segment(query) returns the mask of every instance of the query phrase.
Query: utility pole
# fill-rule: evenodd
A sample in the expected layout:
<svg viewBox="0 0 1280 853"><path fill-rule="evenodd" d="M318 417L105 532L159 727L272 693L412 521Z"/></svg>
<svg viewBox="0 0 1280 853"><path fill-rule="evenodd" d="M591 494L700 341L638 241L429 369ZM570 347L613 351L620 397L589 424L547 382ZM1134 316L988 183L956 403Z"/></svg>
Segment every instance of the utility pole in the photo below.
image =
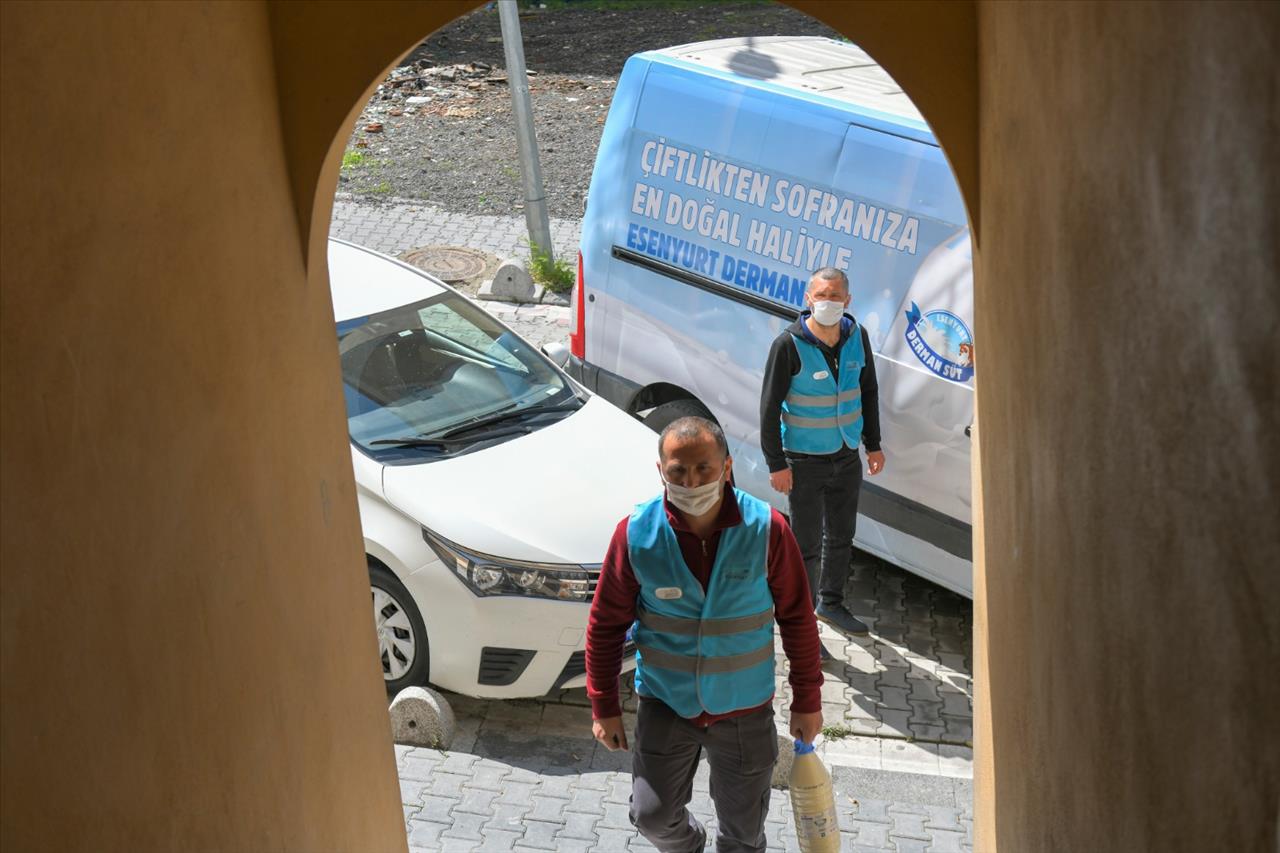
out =
<svg viewBox="0 0 1280 853"><path fill-rule="evenodd" d="M552 259L553 251L545 193L533 123L530 96L516 0L498 0L498 5L508 79L512 97L518 149L524 190L526 223L530 242Z"/></svg>

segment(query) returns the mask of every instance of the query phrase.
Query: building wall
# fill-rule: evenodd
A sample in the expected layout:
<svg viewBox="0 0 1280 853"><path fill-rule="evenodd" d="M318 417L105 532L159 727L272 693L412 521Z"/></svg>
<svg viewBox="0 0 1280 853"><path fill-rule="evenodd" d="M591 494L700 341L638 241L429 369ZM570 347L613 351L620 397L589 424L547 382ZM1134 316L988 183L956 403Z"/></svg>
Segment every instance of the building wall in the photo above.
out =
<svg viewBox="0 0 1280 853"><path fill-rule="evenodd" d="M258 3L4 4L3 9L3 280L0 341L3 347L3 561L2 844L4 850L395 851L406 847L345 433L331 305L322 279L308 282L291 193L267 9Z"/></svg>
<svg viewBox="0 0 1280 853"><path fill-rule="evenodd" d="M1007 852L1276 850L1280 798L1276 663L1280 658L1277 407L1280 300L1280 169L1275 148L1280 129L1280 6L1273 4L988 4L979 7L981 244L976 283L985 586L984 676L991 737L979 747L992 772L978 786L980 849Z"/></svg>
<svg viewBox="0 0 1280 853"><path fill-rule="evenodd" d="M405 849L384 700L378 674L340 399L322 249L342 138L377 75L415 42L473 3L0 4L3 131L2 367L2 829L5 850ZM976 281L982 437L976 630L979 850L1025 851L1261 849L1276 838L1275 664L1279 636L1275 512L1277 249L1275 6L794 2L868 47L921 105L955 165L980 241Z"/></svg>

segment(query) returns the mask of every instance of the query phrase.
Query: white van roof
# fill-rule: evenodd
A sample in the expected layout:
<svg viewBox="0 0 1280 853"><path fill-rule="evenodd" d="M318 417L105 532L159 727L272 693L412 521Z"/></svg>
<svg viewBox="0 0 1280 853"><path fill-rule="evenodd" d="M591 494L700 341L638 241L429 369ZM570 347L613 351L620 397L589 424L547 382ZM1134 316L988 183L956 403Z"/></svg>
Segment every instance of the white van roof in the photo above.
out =
<svg viewBox="0 0 1280 853"><path fill-rule="evenodd" d="M900 87L865 51L853 44L820 37L781 37L742 37L699 42L658 50L653 53L805 92L810 92L858 106L923 123L923 117Z"/></svg>

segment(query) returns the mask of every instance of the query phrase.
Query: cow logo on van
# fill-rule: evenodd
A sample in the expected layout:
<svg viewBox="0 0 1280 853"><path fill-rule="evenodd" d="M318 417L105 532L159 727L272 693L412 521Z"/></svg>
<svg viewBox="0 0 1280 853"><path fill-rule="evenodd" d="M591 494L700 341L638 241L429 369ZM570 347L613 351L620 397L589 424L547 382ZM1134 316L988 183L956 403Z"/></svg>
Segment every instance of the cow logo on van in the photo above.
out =
<svg viewBox="0 0 1280 853"><path fill-rule="evenodd" d="M905 338L915 355L929 370L946 379L957 382L965 382L973 376L973 340L971 332L961 319L949 311L938 309L922 313L916 303L912 301L910 310L906 312L907 323Z"/></svg>

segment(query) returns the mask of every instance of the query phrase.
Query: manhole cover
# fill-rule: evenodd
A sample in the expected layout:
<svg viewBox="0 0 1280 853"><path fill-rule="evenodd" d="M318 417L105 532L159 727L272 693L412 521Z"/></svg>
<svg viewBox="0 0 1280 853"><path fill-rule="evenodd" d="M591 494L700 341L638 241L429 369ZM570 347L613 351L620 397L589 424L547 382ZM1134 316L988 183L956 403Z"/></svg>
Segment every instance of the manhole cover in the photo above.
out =
<svg viewBox="0 0 1280 853"><path fill-rule="evenodd" d="M427 246L413 249L401 255L401 259L410 264L449 283L461 282L479 275L485 270L487 259L484 253L474 250L464 248L447 246Z"/></svg>

